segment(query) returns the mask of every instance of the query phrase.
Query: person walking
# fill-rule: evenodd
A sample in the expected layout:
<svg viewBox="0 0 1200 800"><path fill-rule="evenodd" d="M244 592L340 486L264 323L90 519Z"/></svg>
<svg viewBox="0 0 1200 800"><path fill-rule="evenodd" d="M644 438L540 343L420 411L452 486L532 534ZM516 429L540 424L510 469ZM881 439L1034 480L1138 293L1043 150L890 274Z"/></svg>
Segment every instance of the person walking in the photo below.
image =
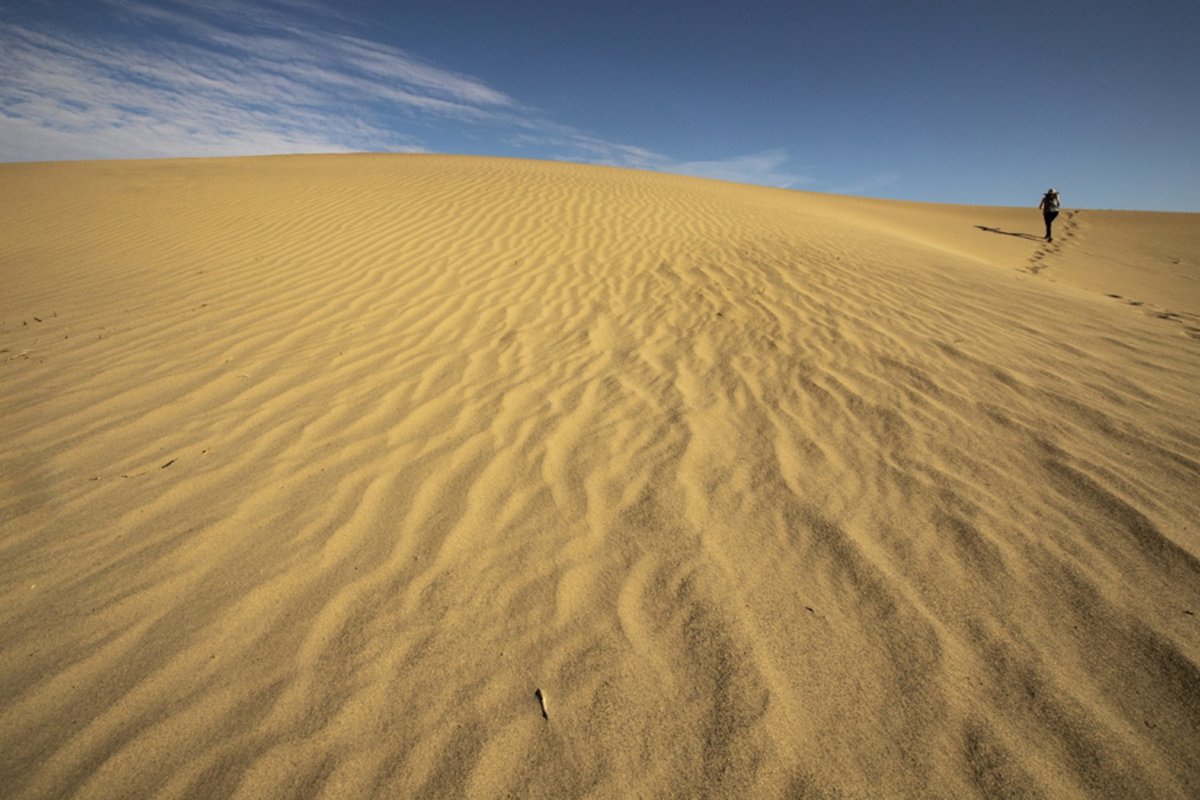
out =
<svg viewBox="0 0 1200 800"><path fill-rule="evenodd" d="M1059 195L1056 189L1051 188L1044 195L1039 205L1039 209L1043 211L1043 216L1046 228L1046 234L1045 238L1048 242L1052 241L1052 224L1054 220L1058 215L1060 207L1060 202Z"/></svg>

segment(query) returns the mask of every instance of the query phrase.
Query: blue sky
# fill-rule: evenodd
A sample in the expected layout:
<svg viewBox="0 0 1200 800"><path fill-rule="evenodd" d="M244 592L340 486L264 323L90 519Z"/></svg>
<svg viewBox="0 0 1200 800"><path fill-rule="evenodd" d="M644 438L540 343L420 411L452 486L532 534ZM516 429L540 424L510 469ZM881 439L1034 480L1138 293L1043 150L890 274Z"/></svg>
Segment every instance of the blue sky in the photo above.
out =
<svg viewBox="0 0 1200 800"><path fill-rule="evenodd" d="M371 151L466 153L578 161L668 171L790 188L951 203L1035 206L1043 189L1056 185L1067 207L1200 210L1200 4L1180 2L790 2L462 1L414 3L373 0L85 0L0 0L0 161Z"/></svg>

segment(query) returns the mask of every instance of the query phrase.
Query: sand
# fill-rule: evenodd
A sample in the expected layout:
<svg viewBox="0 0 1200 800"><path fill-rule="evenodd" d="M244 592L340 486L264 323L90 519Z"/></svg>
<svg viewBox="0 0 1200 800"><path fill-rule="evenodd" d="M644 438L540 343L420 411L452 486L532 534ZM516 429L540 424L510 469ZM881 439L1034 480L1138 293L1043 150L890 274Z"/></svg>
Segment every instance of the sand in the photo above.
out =
<svg viewBox="0 0 1200 800"><path fill-rule="evenodd" d="M1037 209L924 205L811 194L592 166L439 156L356 156L0 165L0 794L7 798L344 797L1198 797L1200 784L1200 215L1065 210L1048 245Z"/></svg>

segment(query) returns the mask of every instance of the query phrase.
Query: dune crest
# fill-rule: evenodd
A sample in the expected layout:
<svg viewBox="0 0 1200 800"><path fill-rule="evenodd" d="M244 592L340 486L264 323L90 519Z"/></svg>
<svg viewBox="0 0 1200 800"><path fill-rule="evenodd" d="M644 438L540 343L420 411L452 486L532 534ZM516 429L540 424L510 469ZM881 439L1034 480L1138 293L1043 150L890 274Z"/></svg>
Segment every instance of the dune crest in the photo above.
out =
<svg viewBox="0 0 1200 800"><path fill-rule="evenodd" d="M457 157L362 155L0 166L0 683L0 784L6 797L638 797L1193 797L1200 793L1200 398L1200 223L1196 215L1067 211L1054 244L1040 242L1037 210L935 206L824 196L590 166Z"/></svg>

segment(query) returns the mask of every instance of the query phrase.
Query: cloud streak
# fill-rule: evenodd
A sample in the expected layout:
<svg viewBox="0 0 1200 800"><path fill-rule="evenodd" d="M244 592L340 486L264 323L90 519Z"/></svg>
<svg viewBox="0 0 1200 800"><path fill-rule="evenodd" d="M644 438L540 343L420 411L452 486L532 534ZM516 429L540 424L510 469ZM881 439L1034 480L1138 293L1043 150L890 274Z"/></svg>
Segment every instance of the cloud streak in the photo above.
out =
<svg viewBox="0 0 1200 800"><path fill-rule="evenodd" d="M839 194L869 194L878 192L897 183L901 179L896 171L887 171L871 175L865 176L847 184L837 186L830 191Z"/></svg>
<svg viewBox="0 0 1200 800"><path fill-rule="evenodd" d="M808 187L817 182L815 178L793 171L786 166L792 158L785 149L776 148L756 153L709 160L680 161L642 147L613 143L565 126L556 126L552 133L530 132L507 137L505 142L516 148L528 148L547 153L553 160L580 161L609 166L625 167L782 188Z"/></svg>
<svg viewBox="0 0 1200 800"><path fill-rule="evenodd" d="M680 161L639 146L610 141L554 120L481 79L437 66L389 44L350 34L357 24L333 8L311 0L263 0L251 6L236 0L99 0L106 25L71 29L23 24L0 24L0 48L6 67L0 78L0 161L239 155L366 151L417 152L438 148L411 131L437 139L439 131L465 132L493 143L492 151L676 173L781 187L809 186L813 180L788 168L789 155L781 149L709 160Z"/></svg>
<svg viewBox="0 0 1200 800"><path fill-rule="evenodd" d="M415 137L398 132L393 118L454 120L473 124L493 121L518 107L510 97L476 79L434 66L393 47L342 34L330 34L273 13L249 23L228 4L207 12L184 4L152 6L135 1L110 4L124 24L124 35L108 36L78 32L51 32L18 25L0 26L0 52L5 53L6 73L0 80L0 160L202 155L367 150L409 151L425 149Z"/></svg>
<svg viewBox="0 0 1200 800"><path fill-rule="evenodd" d="M735 156L723 159L675 163L668 171L684 174L737 182L772 186L780 188L794 188L815 183L815 179L808 176L790 171L785 165L791 160L786 150L776 148L753 154Z"/></svg>

